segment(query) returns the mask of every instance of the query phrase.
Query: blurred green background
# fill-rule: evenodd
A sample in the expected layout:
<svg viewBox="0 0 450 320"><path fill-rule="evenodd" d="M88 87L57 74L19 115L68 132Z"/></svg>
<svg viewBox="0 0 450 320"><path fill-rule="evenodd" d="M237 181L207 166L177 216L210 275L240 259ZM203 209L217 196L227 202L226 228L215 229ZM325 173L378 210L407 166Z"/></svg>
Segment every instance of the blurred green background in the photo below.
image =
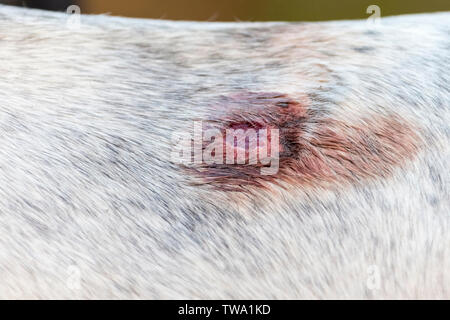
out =
<svg viewBox="0 0 450 320"><path fill-rule="evenodd" d="M63 10L73 3L79 5L82 13L107 13L113 15L181 20L220 21L271 21L275 20L298 21L313 21L337 19L360 19L369 17L366 10L369 5L378 5L381 9L381 16L395 15L409 13L444 11L450 10L450 0L324 0L126 0L80 0L76 1L58 0L0 0L0 2L31 7L43 8L53 10Z"/></svg>

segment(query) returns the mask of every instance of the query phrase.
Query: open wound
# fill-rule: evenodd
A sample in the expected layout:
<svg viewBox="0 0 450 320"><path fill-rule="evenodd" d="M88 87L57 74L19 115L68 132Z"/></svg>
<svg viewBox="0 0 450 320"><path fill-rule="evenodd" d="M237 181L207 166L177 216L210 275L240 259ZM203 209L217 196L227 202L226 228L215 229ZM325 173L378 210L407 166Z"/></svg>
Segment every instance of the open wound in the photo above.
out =
<svg viewBox="0 0 450 320"><path fill-rule="evenodd" d="M255 188L268 188L271 184L294 187L319 186L325 187L340 184L354 183L367 178L386 178L393 170L417 153L419 139L413 127L397 115L374 116L362 119L357 124L320 116L308 109L308 99L295 99L280 93L266 93L242 92L222 99L221 103L213 107L213 114L207 119L195 122L193 137L182 136L175 139L177 146L172 153L176 159L194 178L196 184L202 185L207 184L219 189L240 191Z"/></svg>

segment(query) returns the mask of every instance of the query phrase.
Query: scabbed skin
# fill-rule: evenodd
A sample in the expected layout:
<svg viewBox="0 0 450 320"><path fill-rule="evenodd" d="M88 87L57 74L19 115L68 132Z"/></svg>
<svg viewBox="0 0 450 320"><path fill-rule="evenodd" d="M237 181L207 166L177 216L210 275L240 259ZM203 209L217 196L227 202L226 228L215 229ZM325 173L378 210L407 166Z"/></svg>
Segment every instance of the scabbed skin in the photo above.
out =
<svg viewBox="0 0 450 320"><path fill-rule="evenodd" d="M364 21L345 21L318 23L207 23L146 20L82 15L80 29L69 28L64 14L0 6L0 270L0 298L95 298L218 299L429 298L450 298L449 166L450 76L450 13L440 13L382 18L380 26L374 29ZM280 169L277 174L261 178L251 166L181 165L170 160L173 133L188 130L196 120L232 127L250 126L259 123L280 127Z"/></svg>

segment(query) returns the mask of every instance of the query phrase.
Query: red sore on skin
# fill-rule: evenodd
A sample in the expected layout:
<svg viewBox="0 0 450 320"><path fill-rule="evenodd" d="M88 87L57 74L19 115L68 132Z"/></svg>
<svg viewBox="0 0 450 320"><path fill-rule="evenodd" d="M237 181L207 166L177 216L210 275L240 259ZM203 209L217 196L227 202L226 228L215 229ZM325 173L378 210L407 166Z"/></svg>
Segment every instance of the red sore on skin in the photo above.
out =
<svg viewBox="0 0 450 320"><path fill-rule="evenodd" d="M246 129L279 128L279 171L273 175L261 175L261 169L264 165L260 163L254 164L206 164L198 165L194 171L199 184L207 184L222 190L251 190L247 187L266 188L272 184L285 186L290 185L300 187L328 187L355 183L370 178L384 178L391 174L393 170L415 155L418 149L418 134L408 122L396 115L386 116L375 116L352 123L326 117L308 109L308 102L304 99L294 99L284 94L276 93L259 93L246 92L224 98L222 103L217 106L217 114L206 121L207 125L221 130L225 138L225 129ZM248 160L248 150L246 150L246 160ZM226 146L224 141L224 156Z"/></svg>

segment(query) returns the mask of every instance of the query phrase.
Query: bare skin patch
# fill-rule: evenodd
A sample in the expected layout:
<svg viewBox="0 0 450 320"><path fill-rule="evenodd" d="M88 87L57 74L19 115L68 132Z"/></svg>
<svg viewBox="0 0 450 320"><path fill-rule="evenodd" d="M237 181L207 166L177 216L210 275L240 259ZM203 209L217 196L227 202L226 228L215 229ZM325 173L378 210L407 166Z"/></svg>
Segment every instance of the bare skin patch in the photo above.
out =
<svg viewBox="0 0 450 320"><path fill-rule="evenodd" d="M384 178L389 176L395 168L400 166L415 155L419 147L419 136L413 126L397 115L376 115L350 122L343 121L318 115L308 108L308 100L305 96L294 98L282 93L261 93L243 92L223 99L222 103L216 106L218 111L203 123L204 129L214 128L221 132L220 145L222 149L222 163L199 163L188 170L197 177L197 183L201 185L209 185L221 190L240 191L255 188L267 188L272 185L307 187L331 187L355 183L371 178ZM267 153L278 157L279 167L275 174L261 175L261 168L267 167L268 163L252 161L254 154L252 148L261 147L259 134L245 136L245 163L227 163L225 153L233 147L235 153L231 156L236 160L236 144L225 138L229 129L253 130L258 133L262 129L278 129L279 150L270 150L274 137L268 134L266 143ZM203 142L203 151L211 152L207 142ZM252 144L252 139L259 140Z"/></svg>

